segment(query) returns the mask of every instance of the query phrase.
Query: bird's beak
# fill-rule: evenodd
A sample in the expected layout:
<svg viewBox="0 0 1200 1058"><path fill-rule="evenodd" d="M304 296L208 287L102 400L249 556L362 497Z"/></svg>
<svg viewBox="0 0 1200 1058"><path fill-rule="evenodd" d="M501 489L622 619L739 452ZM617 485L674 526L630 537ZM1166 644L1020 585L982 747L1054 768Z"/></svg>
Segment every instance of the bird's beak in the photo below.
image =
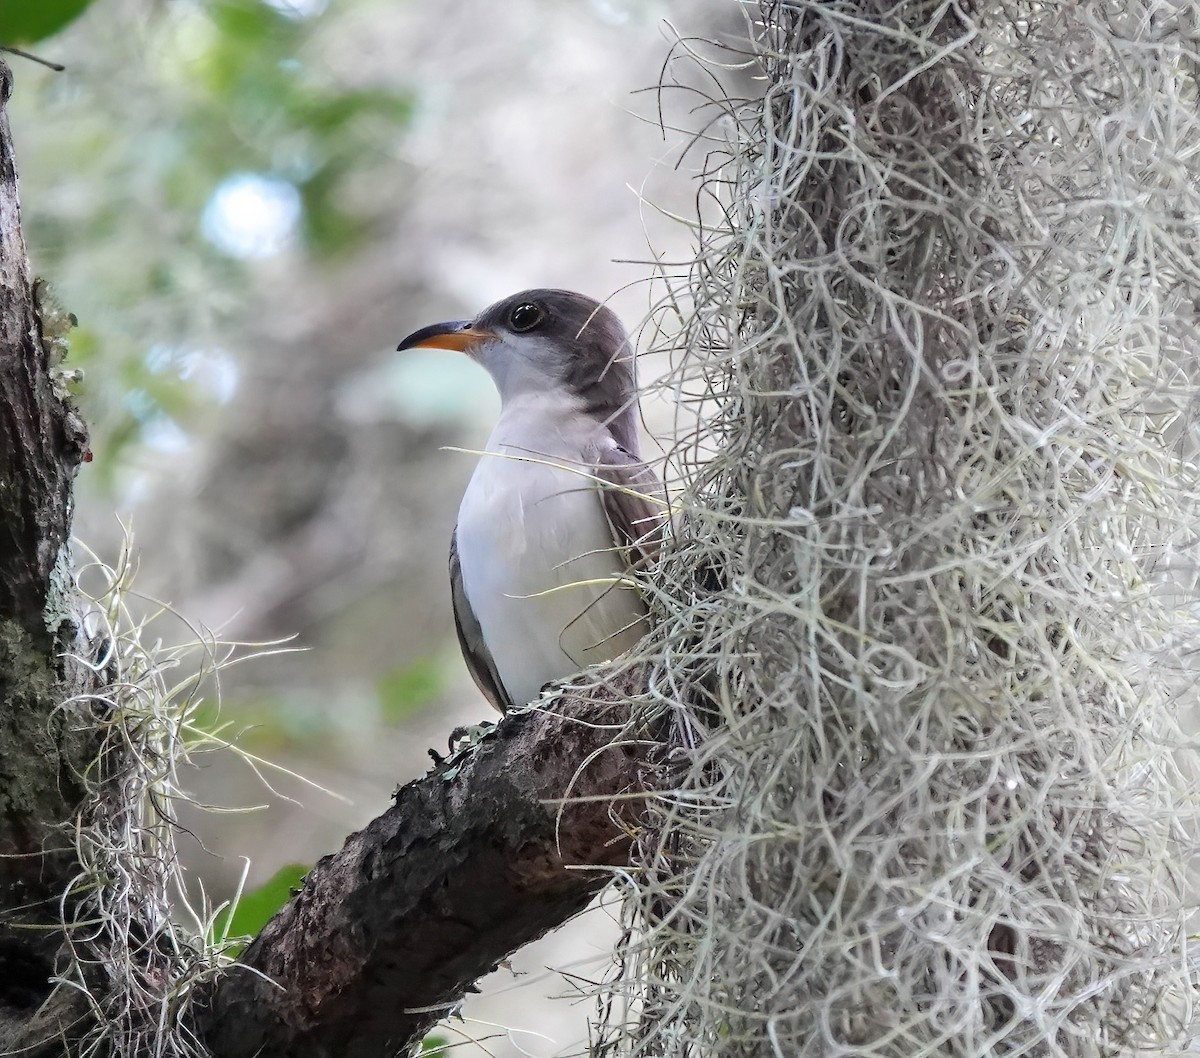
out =
<svg viewBox="0 0 1200 1058"><path fill-rule="evenodd" d="M419 348L437 348L464 352L471 356L480 345L495 340L499 337L491 331L474 327L470 321L454 321L431 325L416 331L405 338L397 347L397 351Z"/></svg>

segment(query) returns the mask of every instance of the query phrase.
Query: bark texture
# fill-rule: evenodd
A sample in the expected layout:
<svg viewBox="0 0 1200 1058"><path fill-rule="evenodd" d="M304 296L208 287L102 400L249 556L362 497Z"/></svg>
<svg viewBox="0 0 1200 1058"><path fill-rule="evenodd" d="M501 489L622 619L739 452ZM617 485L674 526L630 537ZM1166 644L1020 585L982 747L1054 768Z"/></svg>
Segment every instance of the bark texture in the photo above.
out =
<svg viewBox="0 0 1200 1058"><path fill-rule="evenodd" d="M46 652L65 614L55 604L63 586L57 574L67 569L64 559L70 528L71 486L87 445L82 422L55 391L48 347L43 343L21 226L15 161L7 112L0 113L0 471L4 485L0 505L0 613L31 636L34 646ZM0 76L0 105L6 105L12 86L11 73L5 65Z"/></svg>
<svg viewBox="0 0 1200 1058"><path fill-rule="evenodd" d="M500 959L580 911L628 858L653 739L614 738L631 713L618 687L582 698L567 691L552 712L513 713L461 762L441 767L397 792L395 806L314 867L301 892L263 930L210 996L199 1026L216 1058L269 1054L279 1058L363 1058L403 1054L458 1002L476 979L495 968ZM642 673L626 673L625 690L637 689Z"/></svg>
<svg viewBox="0 0 1200 1058"><path fill-rule="evenodd" d="M0 61L0 1050L4 1050L4 1025L37 1008L47 994L60 937L44 927L58 923L58 902L74 870L74 859L61 827L82 795L77 776L89 758L90 744L58 707L79 680L65 654L72 648L75 632L71 617L72 590L68 552L72 480L88 448L83 423L56 387L50 345L44 342L21 228L16 169L7 113L2 112L12 90L11 71Z"/></svg>

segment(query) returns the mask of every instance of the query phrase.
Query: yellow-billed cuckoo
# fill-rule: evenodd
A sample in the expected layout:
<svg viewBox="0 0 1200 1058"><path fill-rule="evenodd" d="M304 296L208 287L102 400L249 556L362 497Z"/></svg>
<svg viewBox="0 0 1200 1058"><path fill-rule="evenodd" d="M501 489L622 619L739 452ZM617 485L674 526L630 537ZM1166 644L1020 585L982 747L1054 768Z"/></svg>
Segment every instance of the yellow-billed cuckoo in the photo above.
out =
<svg viewBox="0 0 1200 1058"><path fill-rule="evenodd" d="M452 602L462 653L479 689L499 711L531 702L545 685L629 650L646 631L646 607L629 575L631 566L643 563L656 549L664 518L658 480L638 456L638 400L631 343L615 314L592 299L564 290L538 289L516 294L487 308L473 320L435 324L412 333L398 349L430 347L464 351L488 369L501 396L501 413L463 497L449 553Z"/></svg>

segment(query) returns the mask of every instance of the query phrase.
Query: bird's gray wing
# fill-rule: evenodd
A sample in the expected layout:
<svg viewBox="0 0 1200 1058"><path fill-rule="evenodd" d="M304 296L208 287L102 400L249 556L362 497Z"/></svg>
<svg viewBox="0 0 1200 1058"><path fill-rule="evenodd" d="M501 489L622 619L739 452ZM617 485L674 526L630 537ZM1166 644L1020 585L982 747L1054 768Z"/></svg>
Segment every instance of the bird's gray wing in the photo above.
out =
<svg viewBox="0 0 1200 1058"><path fill-rule="evenodd" d="M609 435L590 447L585 454L599 483L599 490L606 517L617 543L629 553L630 562L636 566L643 566L655 558L660 548L667 521L667 510L663 500L663 490L660 480L649 466L632 455Z"/></svg>
<svg viewBox="0 0 1200 1058"><path fill-rule="evenodd" d="M515 704L505 690L492 656L485 643L481 627L473 611L464 588L457 543L457 526L450 544L449 566L452 606L458 638L463 656L471 676L481 692L499 712L504 713Z"/></svg>

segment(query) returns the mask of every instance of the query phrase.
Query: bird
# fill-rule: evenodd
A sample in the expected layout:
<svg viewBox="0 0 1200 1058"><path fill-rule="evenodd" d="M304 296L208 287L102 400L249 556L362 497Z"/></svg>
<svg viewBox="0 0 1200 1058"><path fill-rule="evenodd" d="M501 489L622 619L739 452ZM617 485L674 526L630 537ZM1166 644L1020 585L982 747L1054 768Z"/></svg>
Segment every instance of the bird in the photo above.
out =
<svg viewBox="0 0 1200 1058"><path fill-rule="evenodd" d="M666 523L661 482L640 455L638 431L640 412L632 343L616 314L588 296L561 289L531 289L496 302L472 319L439 323L416 330L400 343L398 351L430 347L464 352L487 369L501 397L500 413L463 495L450 545L449 566L452 605L460 648L469 671L484 697L501 713L533 702L545 687L631 650L649 629L647 607L632 574L654 562Z"/></svg>

